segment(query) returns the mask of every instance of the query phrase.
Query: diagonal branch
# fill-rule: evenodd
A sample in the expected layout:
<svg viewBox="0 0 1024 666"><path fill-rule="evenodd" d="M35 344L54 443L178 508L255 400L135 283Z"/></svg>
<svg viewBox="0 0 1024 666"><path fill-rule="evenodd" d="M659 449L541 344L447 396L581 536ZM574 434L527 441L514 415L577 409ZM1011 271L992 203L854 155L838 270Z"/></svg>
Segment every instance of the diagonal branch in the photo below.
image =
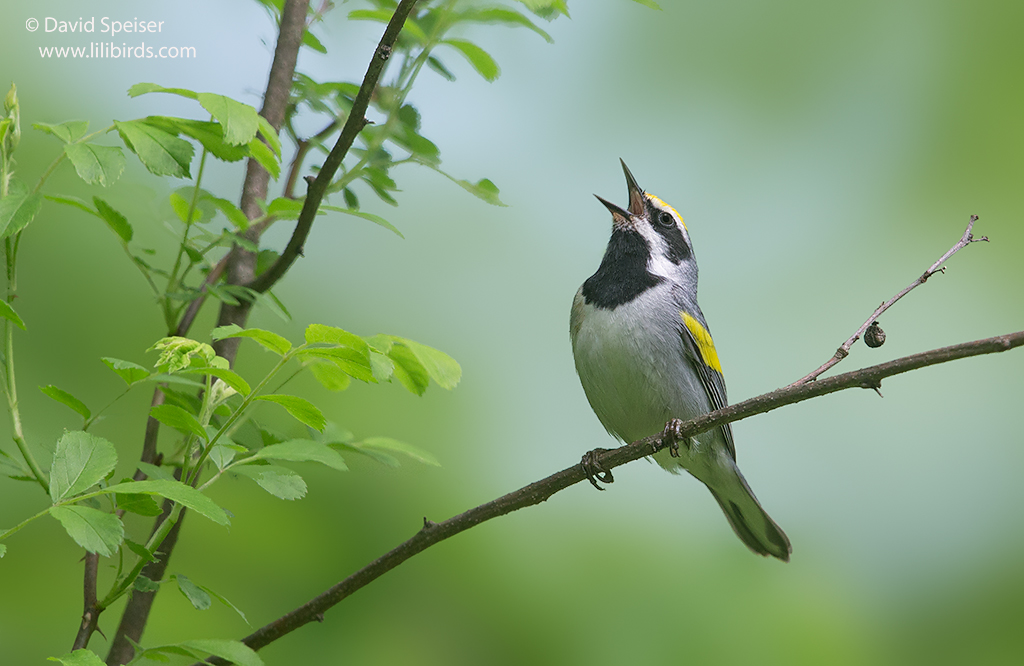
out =
<svg viewBox="0 0 1024 666"><path fill-rule="evenodd" d="M945 272L944 263L954 254L971 243L990 240L985 236L974 238L972 232L973 225L979 219L977 215L971 215L968 225L961 239L935 262L919 277L889 300L881 304L850 338L840 346L831 358L812 372L790 385L797 386L814 380L829 369L843 360L849 353L852 346L878 318L883 313L913 289L923 284L936 272Z"/></svg>
<svg viewBox="0 0 1024 666"><path fill-rule="evenodd" d="M424 525L413 537L302 606L257 630L242 641L251 648L260 649L309 622L322 620L325 612L355 592L427 548L486 521L545 501L554 494L586 479L582 466L578 464L440 523L424 520ZM813 382L788 386L709 413L683 423L678 430L678 437L691 437L716 427L809 399L850 388L877 388L885 378L928 366L974 356L1001 352L1024 345L1024 331L950 346L896 359L892 361ZM650 455L668 445L659 434L610 450L597 450L595 459L603 469L608 470ZM225 664L223 660L214 657L206 663Z"/></svg>
<svg viewBox="0 0 1024 666"><path fill-rule="evenodd" d="M367 122L365 116L370 99L405 21L418 0L402 0L395 10L374 53L358 93L336 143L323 164L315 180L309 185L303 207L292 235L286 248L277 261L248 285L257 292L266 292L282 277L301 254L321 202L329 186L356 138Z"/></svg>

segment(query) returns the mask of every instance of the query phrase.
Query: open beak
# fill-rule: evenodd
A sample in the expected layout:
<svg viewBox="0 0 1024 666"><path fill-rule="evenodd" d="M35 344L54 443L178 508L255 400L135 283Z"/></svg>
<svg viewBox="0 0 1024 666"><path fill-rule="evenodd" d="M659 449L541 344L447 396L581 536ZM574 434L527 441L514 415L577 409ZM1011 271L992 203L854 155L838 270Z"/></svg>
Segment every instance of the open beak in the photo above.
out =
<svg viewBox="0 0 1024 666"><path fill-rule="evenodd" d="M627 182L629 197L629 213L636 216L642 216L645 211L644 193L637 183L635 179L623 160L619 159L622 166Z"/></svg>
<svg viewBox="0 0 1024 666"><path fill-rule="evenodd" d="M617 227L629 226L631 216L629 212L595 194L594 196L610 211L613 217L613 225Z"/></svg>

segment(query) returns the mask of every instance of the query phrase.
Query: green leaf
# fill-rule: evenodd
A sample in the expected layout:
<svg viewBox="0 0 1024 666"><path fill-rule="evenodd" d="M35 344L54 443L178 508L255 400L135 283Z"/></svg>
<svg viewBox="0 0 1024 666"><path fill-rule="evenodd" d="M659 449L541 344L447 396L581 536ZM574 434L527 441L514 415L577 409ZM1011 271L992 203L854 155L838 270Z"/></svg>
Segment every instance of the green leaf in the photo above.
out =
<svg viewBox="0 0 1024 666"><path fill-rule="evenodd" d="M59 204L71 206L79 209L94 216L99 217L99 214L83 200L77 197L69 196L59 196L45 195L45 199Z"/></svg>
<svg viewBox="0 0 1024 666"><path fill-rule="evenodd" d="M323 443L307 439L294 439L266 446L254 454L253 459L261 459L284 460L294 462L318 462L340 471L344 471L348 469L341 455Z"/></svg>
<svg viewBox="0 0 1024 666"><path fill-rule="evenodd" d="M355 350L364 358L368 358L369 345L363 338L340 328L319 324L310 324L305 330L304 337L307 343L332 343Z"/></svg>
<svg viewBox="0 0 1024 666"><path fill-rule="evenodd" d="M23 330L27 330L24 322L11 306L4 300L0 297L0 317L1 317L10 321Z"/></svg>
<svg viewBox="0 0 1024 666"><path fill-rule="evenodd" d="M249 449L232 443L219 443L214 446L209 455L209 459L222 471L233 459L238 452L245 452ZM220 442L225 441L222 436Z"/></svg>
<svg viewBox="0 0 1024 666"><path fill-rule="evenodd" d="M216 639L192 639L179 644L190 650L199 650L217 656L241 666L264 666L262 659L250 648L239 641Z"/></svg>
<svg viewBox="0 0 1024 666"><path fill-rule="evenodd" d="M249 623L245 614L240 609L227 599L210 588L205 586L199 586L205 591L214 598L216 599L233 610L248 624Z"/></svg>
<svg viewBox="0 0 1024 666"><path fill-rule="evenodd" d="M212 601L210 595L182 574L172 574L171 578L175 580L179 589L183 594L197 610L206 610L210 608Z"/></svg>
<svg viewBox="0 0 1024 666"><path fill-rule="evenodd" d="M304 205L304 200L300 199L292 199L284 197L277 197L268 204L267 210L267 214L280 219L297 219L299 216Z"/></svg>
<svg viewBox="0 0 1024 666"><path fill-rule="evenodd" d="M469 62L478 73L489 82L496 80L500 74L500 68L490 55L477 45L465 40L453 39L447 39L440 42L458 50Z"/></svg>
<svg viewBox="0 0 1024 666"><path fill-rule="evenodd" d="M199 102L224 128L224 139L228 144L235 145L245 144L255 138L258 127L257 112L253 107L225 96L212 93L200 93L196 96Z"/></svg>
<svg viewBox="0 0 1024 666"><path fill-rule="evenodd" d="M0 544L0 558L3 558L6 552L7 548L5 544Z"/></svg>
<svg viewBox="0 0 1024 666"><path fill-rule="evenodd" d="M105 666L105 662L98 656L90 650L84 649L77 649L70 653L57 657L49 657L48 660L62 663L65 666Z"/></svg>
<svg viewBox="0 0 1024 666"><path fill-rule="evenodd" d="M120 483L103 489L104 493L138 494L157 495L179 503L221 525L229 525L229 520L226 512L203 493L183 483L173 480L147 480Z"/></svg>
<svg viewBox="0 0 1024 666"><path fill-rule="evenodd" d="M173 94L185 97L191 99L197 99L198 95L196 92L187 89L179 88L166 88L157 84L151 83L137 83L130 87L128 91L128 95L133 98L148 93L159 92Z"/></svg>
<svg viewBox="0 0 1024 666"><path fill-rule="evenodd" d="M433 454L425 450L410 444L399 441L392 438L379 436L366 438L360 443L350 445L357 448L375 449L380 450L401 453L419 462L430 465L440 467L440 463Z"/></svg>
<svg viewBox="0 0 1024 666"><path fill-rule="evenodd" d="M120 147L95 145L90 143L71 143L64 146L64 152L74 167L79 177L88 184L99 184L104 187L108 187L117 181L125 168L126 161L123 152Z"/></svg>
<svg viewBox="0 0 1024 666"><path fill-rule="evenodd" d="M159 372L171 374L190 367L207 367L214 366L217 362L216 353L210 345L179 336L172 336L157 341L149 350L160 350L160 356L157 361L156 366ZM222 359L224 363L226 368L226 359Z"/></svg>
<svg viewBox="0 0 1024 666"><path fill-rule="evenodd" d="M295 472L287 468L274 465L246 465L232 468L232 471L251 478L262 488L276 497L287 500L293 500L300 499L306 495L307 487L303 478Z"/></svg>
<svg viewBox="0 0 1024 666"><path fill-rule="evenodd" d="M85 135L88 129L89 121L68 121L58 124L35 123L31 126L36 129L47 133L56 137L65 143L72 143L77 141Z"/></svg>
<svg viewBox="0 0 1024 666"><path fill-rule="evenodd" d="M133 121L115 121L114 124L127 147L135 153L150 172L156 175L168 175L176 177L191 177L189 168L194 152L193 145L186 141L141 120Z"/></svg>
<svg viewBox="0 0 1024 666"><path fill-rule="evenodd" d="M66 531L78 545L90 552L94 552L109 558L114 554L123 539L124 531L122 522L116 515L83 506L71 505L69 506L54 506L49 509L49 513L60 522Z"/></svg>
<svg viewBox="0 0 1024 666"><path fill-rule="evenodd" d="M409 391L417 395L423 395L429 383L429 373L409 347L402 345L394 345L388 353L388 357L394 362L393 375Z"/></svg>
<svg viewBox="0 0 1024 666"><path fill-rule="evenodd" d="M30 193L26 185L19 180L13 179L10 184L8 195L0 200L0 239L12 236L26 227L34 218L42 207L43 195L36 193Z"/></svg>
<svg viewBox="0 0 1024 666"><path fill-rule="evenodd" d="M429 56L427 62L428 66L448 81L455 81L456 77L440 60L433 56Z"/></svg>
<svg viewBox="0 0 1024 666"><path fill-rule="evenodd" d="M461 378L461 368L455 360L446 354L436 349L411 340L392 336L393 340L404 345L409 348L427 371L430 377L441 387L449 390L455 388Z"/></svg>
<svg viewBox="0 0 1024 666"><path fill-rule="evenodd" d="M79 494L96 484L110 473L117 464L116 448L107 440L82 431L71 431L64 433L57 443L50 471L50 495L54 503Z"/></svg>
<svg viewBox="0 0 1024 666"><path fill-rule="evenodd" d="M377 9L373 10L363 9L358 10L349 11L348 20L364 20L377 22L385 24L389 23L394 13L394 9Z"/></svg>
<svg viewBox="0 0 1024 666"><path fill-rule="evenodd" d="M124 243L130 242L133 237L133 230L124 215L114 209L102 199L94 196L93 199L98 215L105 221L112 231L117 234Z"/></svg>
<svg viewBox="0 0 1024 666"><path fill-rule="evenodd" d="M277 157L281 156L282 145L278 133L270 123L262 115L258 115L257 120L259 127L259 132Z"/></svg>
<svg viewBox="0 0 1024 666"><path fill-rule="evenodd" d="M309 370L321 385L331 391L341 391L347 389L351 382L350 375L341 370L335 363L311 362L308 366Z"/></svg>
<svg viewBox="0 0 1024 666"><path fill-rule="evenodd" d="M248 329L242 329L235 324L215 328L211 333L211 339L216 340L231 338L251 338L269 350L282 356L291 350L291 343L285 338L275 333L265 330L252 328Z"/></svg>
<svg viewBox="0 0 1024 666"><path fill-rule="evenodd" d="M234 162L242 159L250 154L247 147L229 144L224 140L224 129L221 123L166 116L148 116L142 121L175 136L183 134L200 142L205 149L217 159L228 162Z"/></svg>
<svg viewBox="0 0 1024 666"><path fill-rule="evenodd" d="M502 207L507 206L499 199L499 190L493 182L486 178L481 180L474 184L465 180L453 179L458 185L475 196L490 204Z"/></svg>
<svg viewBox="0 0 1024 666"><path fill-rule="evenodd" d="M459 21L465 21L487 23L498 23L513 26L519 26L528 28L542 37L549 43L553 43L551 36L532 22L530 19L516 11L506 8L486 8L482 9L470 8L459 13Z"/></svg>
<svg viewBox="0 0 1024 666"><path fill-rule="evenodd" d="M361 218L370 221L391 231L400 237L404 239L404 235L395 227L385 219L377 215L360 211L323 204L319 207L323 210L333 211Z"/></svg>
<svg viewBox="0 0 1024 666"><path fill-rule="evenodd" d="M371 367L371 371L375 379L379 382L387 381L393 376L394 372L395 364L388 356L372 349L370 355Z"/></svg>
<svg viewBox="0 0 1024 666"><path fill-rule="evenodd" d="M632 0L639 4L643 5L652 9L660 11L662 8L653 0Z"/></svg>
<svg viewBox="0 0 1024 666"><path fill-rule="evenodd" d="M125 511L145 516L156 516L161 514L162 510L155 500L150 496L141 494L116 494L117 507Z"/></svg>
<svg viewBox="0 0 1024 666"><path fill-rule="evenodd" d="M209 196L204 198L214 204L215 207L219 209L233 226L238 230L243 231L247 229L249 224L249 220L241 210L229 200L216 197Z"/></svg>
<svg viewBox="0 0 1024 666"><path fill-rule="evenodd" d="M210 367L183 371L183 374L189 374L210 375L219 378L226 384L245 397L251 392L251 388L244 378L230 370L221 368Z"/></svg>
<svg viewBox="0 0 1024 666"><path fill-rule="evenodd" d="M327 49L314 34L307 29L303 34L302 41L302 45L306 46L322 54L327 54Z"/></svg>
<svg viewBox="0 0 1024 666"><path fill-rule="evenodd" d="M282 406L295 418L301 422L318 431L322 430L326 422L325 418L318 408L306 399L295 396L280 394L261 395L254 399L273 402Z"/></svg>
<svg viewBox="0 0 1024 666"><path fill-rule="evenodd" d="M123 380L130 386L137 382L144 380L150 376L150 372L142 366L131 362L109 357L105 357L100 359Z"/></svg>
<svg viewBox="0 0 1024 666"><path fill-rule="evenodd" d="M365 382L376 382L368 356L365 352L346 347L310 347L298 352L298 356L304 360L315 359L329 360L350 376Z"/></svg>
<svg viewBox="0 0 1024 666"><path fill-rule="evenodd" d="M177 405L169 404L162 404L151 408L149 415L161 423L187 434L192 434L204 441L208 438L206 433L199 421L193 415Z"/></svg>
<svg viewBox="0 0 1024 666"><path fill-rule="evenodd" d="M143 462L139 462L136 467L145 474L150 479L159 480L176 481L170 471L162 467L154 465L150 463Z"/></svg>
<svg viewBox="0 0 1024 666"><path fill-rule="evenodd" d="M158 559L155 554L142 545L125 538L124 543L131 551L142 559L148 562L156 562ZM126 497L138 497L133 495L125 496ZM154 582L146 578L149 583L153 583ZM158 590L159 585L156 585Z"/></svg>
<svg viewBox="0 0 1024 666"><path fill-rule="evenodd" d="M135 580L133 584L133 589L142 592L151 592L155 593L159 591L161 586L159 582L154 581L143 575L139 575Z"/></svg>
<svg viewBox="0 0 1024 666"><path fill-rule="evenodd" d="M42 393L54 400L67 406L79 414L86 420L91 419L91 412L85 404L69 393L53 385L39 387Z"/></svg>

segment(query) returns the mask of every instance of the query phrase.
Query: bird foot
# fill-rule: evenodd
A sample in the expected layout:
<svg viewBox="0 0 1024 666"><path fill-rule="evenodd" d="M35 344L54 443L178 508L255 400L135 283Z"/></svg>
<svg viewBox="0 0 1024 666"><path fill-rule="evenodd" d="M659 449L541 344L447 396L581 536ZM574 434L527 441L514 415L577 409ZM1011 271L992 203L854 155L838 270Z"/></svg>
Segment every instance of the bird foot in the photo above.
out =
<svg viewBox="0 0 1024 666"><path fill-rule="evenodd" d="M667 422L665 427L661 435L661 441L663 445L667 445L671 457L679 457L679 444L681 440L688 450L691 445L691 441L689 437L684 437L681 430L682 422L680 419L674 418Z"/></svg>
<svg viewBox="0 0 1024 666"><path fill-rule="evenodd" d="M599 460L599 455L609 450L602 448L596 448L583 455L580 463L583 471L588 481L598 490L606 490L597 483L599 482L609 484L614 482L614 478L611 471L603 467Z"/></svg>

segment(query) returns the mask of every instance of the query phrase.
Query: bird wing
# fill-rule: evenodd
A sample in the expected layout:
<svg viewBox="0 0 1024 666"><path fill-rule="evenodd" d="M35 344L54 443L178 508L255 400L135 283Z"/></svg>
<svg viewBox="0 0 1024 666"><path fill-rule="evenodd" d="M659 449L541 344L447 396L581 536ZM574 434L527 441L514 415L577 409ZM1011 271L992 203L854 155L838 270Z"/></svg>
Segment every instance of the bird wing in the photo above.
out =
<svg viewBox="0 0 1024 666"><path fill-rule="evenodd" d="M681 337L686 353L696 369L710 402L712 411L728 406L727 396L723 373L714 343L709 331L703 322L703 318L698 308L696 317L683 310L679 311L682 322ZM736 459L735 448L730 423L720 427L729 452L732 458Z"/></svg>

